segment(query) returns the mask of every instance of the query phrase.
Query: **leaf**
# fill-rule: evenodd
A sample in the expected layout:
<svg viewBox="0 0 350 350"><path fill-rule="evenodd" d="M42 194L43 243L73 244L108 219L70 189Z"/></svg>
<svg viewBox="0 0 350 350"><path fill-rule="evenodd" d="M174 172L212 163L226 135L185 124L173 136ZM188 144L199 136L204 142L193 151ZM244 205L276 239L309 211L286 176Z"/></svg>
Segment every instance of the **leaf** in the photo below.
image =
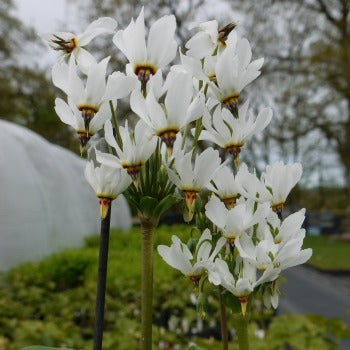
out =
<svg viewBox="0 0 350 350"><path fill-rule="evenodd" d="M166 197L161 200L157 206L154 211L154 214L159 218L168 210L174 205L183 199L181 197L173 195L167 195Z"/></svg>
<svg viewBox="0 0 350 350"><path fill-rule="evenodd" d="M241 311L241 306L239 300L233 294L228 291L224 291L222 295L223 303L230 309L235 313L240 313Z"/></svg>
<svg viewBox="0 0 350 350"><path fill-rule="evenodd" d="M155 218L159 218L155 216L155 208L156 208L158 204L158 200L152 197L146 196L140 199L140 212L145 216L151 218L151 217Z"/></svg>

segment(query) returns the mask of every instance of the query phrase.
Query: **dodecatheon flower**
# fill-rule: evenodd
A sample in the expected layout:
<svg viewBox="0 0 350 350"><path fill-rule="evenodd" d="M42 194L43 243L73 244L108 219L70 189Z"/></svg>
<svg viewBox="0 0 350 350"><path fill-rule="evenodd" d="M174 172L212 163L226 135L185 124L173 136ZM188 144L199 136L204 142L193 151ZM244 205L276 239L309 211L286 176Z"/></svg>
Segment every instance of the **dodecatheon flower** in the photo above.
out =
<svg viewBox="0 0 350 350"><path fill-rule="evenodd" d="M95 59L84 47L97 36L105 33L110 34L114 33L117 23L114 19L107 17L102 17L92 22L82 34L75 34L67 32L59 32L48 34L42 34L41 37L55 50L63 52L63 57L58 61L67 60L71 55L76 60L81 70L85 73L87 73L90 65L96 63Z"/></svg>
<svg viewBox="0 0 350 350"><path fill-rule="evenodd" d="M176 134L188 124L202 116L204 107L204 94L199 94L193 98L194 92L191 75L181 72L170 72L166 81L167 89L166 96L163 104L158 101L152 89L150 89L145 99L141 92L136 89L131 93L130 104L131 108L153 131L166 145L170 155L176 138Z"/></svg>
<svg viewBox="0 0 350 350"><path fill-rule="evenodd" d="M258 269L263 271L271 267L279 268L282 270L304 263L312 256L312 249L307 249L303 250L301 249L304 237L305 237L305 230L300 230L298 235L295 238L291 235L289 240L282 243L275 243L271 230L266 226L264 239L256 244L253 242L253 238L244 233L240 237L236 242L236 246L241 257L248 260L251 263L255 265Z"/></svg>
<svg viewBox="0 0 350 350"><path fill-rule="evenodd" d="M228 45L227 47L217 59L215 70L216 81L210 83L210 88L217 100L217 101L225 106L234 114L237 106L240 93L243 89L246 86L258 77L263 63L263 57L252 62L251 61L252 54L250 45L247 39L240 39L236 46L232 45Z"/></svg>
<svg viewBox="0 0 350 350"><path fill-rule="evenodd" d="M138 183L137 179L141 168L154 152L157 144L157 140L156 137L152 136L151 132L145 123L140 120L136 125L133 135L129 132L127 120L124 127L119 127L119 129L121 140L122 148L117 143L113 133L113 128L110 119L106 121L104 129L106 142L116 150L117 156L116 156L98 151L96 151L96 158L100 163L117 168L124 168L131 177L136 187Z"/></svg>
<svg viewBox="0 0 350 350"><path fill-rule="evenodd" d="M226 42L230 35L236 37L236 33L233 31L236 26L236 24L232 22L220 29L216 20L209 21L197 24L197 23L190 25L189 29L199 28L201 30L188 40L185 46L188 49L187 54L188 55L199 59L213 55L217 49L221 50L227 46Z"/></svg>
<svg viewBox="0 0 350 350"><path fill-rule="evenodd" d="M287 197L292 189L299 181L301 177L302 173L302 165L299 163L289 164L285 164L282 162L278 162L273 164L266 167L266 171L262 174L261 178L266 187L271 190L272 195L271 206L277 213L282 210Z"/></svg>
<svg viewBox="0 0 350 350"><path fill-rule="evenodd" d="M226 262L218 257L215 261L215 271L219 276L221 285L240 300L243 317L245 315L249 296L254 290L254 288L264 283L273 281L280 275L280 269L276 268L270 268L264 271L258 280L257 277L257 270L254 265L243 259L242 265L240 262L241 258L239 256L236 262L236 266L241 266L238 273L233 276Z"/></svg>
<svg viewBox="0 0 350 350"><path fill-rule="evenodd" d="M263 130L270 122L272 118L272 110L268 107L261 110L255 119L248 109L249 105L248 99L238 110L238 118L235 118L227 109L217 106L214 111L212 121L209 113L206 110L203 119L203 124L206 130L203 130L200 135L199 140L205 140L213 142L230 152L233 156L237 166L239 163L239 154L247 138Z"/></svg>
<svg viewBox="0 0 350 350"><path fill-rule="evenodd" d="M91 161L86 164L85 172L85 176L87 180L95 192L100 201L100 210L101 218L105 218L107 216L110 205L112 200L116 199L118 195L125 191L131 183L131 179L127 173L124 169L116 169L102 164L102 165L95 167L93 161Z"/></svg>
<svg viewBox="0 0 350 350"><path fill-rule="evenodd" d="M275 213L275 217L276 216L274 221L271 220L271 217L268 218L268 221L271 226L269 227L273 230L275 243L283 245L290 240L301 237L305 237L305 229L302 228L302 225L305 219L305 209L303 208L297 212L290 215L281 222Z"/></svg>
<svg viewBox="0 0 350 350"><path fill-rule="evenodd" d="M98 117L99 113L110 113L109 100L115 101L128 95L136 86L136 81L131 77L126 76L120 72L116 72L110 75L106 84L106 73L109 56L100 62L90 65L87 75L86 85L77 74L77 68L73 59L69 60L69 65L65 64L57 64L53 67L52 74L53 83L59 88L67 94L70 104L74 106L79 110L84 121L84 127L87 135L89 134L90 124L93 119Z"/></svg>
<svg viewBox="0 0 350 350"><path fill-rule="evenodd" d="M186 244L182 243L178 237L174 235L172 237L172 243L170 247L163 245L159 245L157 249L159 254L164 260L168 264L172 267L180 271L192 281L197 286L202 276L208 271L208 277L210 281L218 281L218 277L213 270L212 267L215 258L221 249L225 244L225 240L221 238L218 241L214 249L213 250L212 236L208 228L206 229L201 236L197 244L194 255L190 251Z"/></svg>
<svg viewBox="0 0 350 350"><path fill-rule="evenodd" d="M74 104L69 99L68 104L60 98L55 98L55 110L62 122L73 127L80 141L80 153L83 154L85 150L87 144L90 138L98 131L102 129L107 119L110 119L111 113L109 106L105 104L101 107L99 111L92 120L89 125L89 130L87 131L85 127L85 121L82 116L82 114Z"/></svg>
<svg viewBox="0 0 350 350"><path fill-rule="evenodd" d="M240 186L236 183L236 178L231 170L228 166L222 166L216 173L212 180L212 184L207 185L208 189L216 194L224 203L227 209L230 209L234 207L237 199L240 194ZM236 176L240 177L240 171L239 169Z"/></svg>
<svg viewBox="0 0 350 350"><path fill-rule="evenodd" d="M200 192L202 188L208 185L218 169L221 163L221 160L219 156L219 152L210 147L195 157L194 166L192 163L192 152L186 153L177 149L174 153L174 169L167 167L167 170L170 181L174 183L177 187L183 191L187 207L189 212L192 213L194 204L198 193ZM181 135L178 135L174 144L180 145L182 141Z"/></svg>
<svg viewBox="0 0 350 350"><path fill-rule="evenodd" d="M229 244L234 244L239 236L259 222L267 217L270 210L268 203L259 204L254 213L254 203L251 201L242 201L235 205L235 207L231 209L227 209L224 203L215 196L212 196L205 207L205 214L209 220L219 228Z"/></svg>
<svg viewBox="0 0 350 350"><path fill-rule="evenodd" d="M278 162L266 167L266 171L262 174L260 180L253 174L249 173L248 168L244 167L242 170L242 176L240 176L239 183L241 186L242 195L260 202L270 202L272 209L277 212L280 217L285 202L290 192L300 179L302 174L302 167L300 163L288 164L286 165L282 162Z"/></svg>
<svg viewBox="0 0 350 350"><path fill-rule="evenodd" d="M165 66L175 58L177 49L177 44L174 38L176 26L176 18L172 15L162 17L152 24L149 31L147 43L146 45L145 35L144 12L142 7L141 12L135 22L133 19L125 30L119 30L115 35L113 39L114 44L120 49L130 62L132 69L143 85L147 83L148 79L157 72L157 70Z"/></svg>

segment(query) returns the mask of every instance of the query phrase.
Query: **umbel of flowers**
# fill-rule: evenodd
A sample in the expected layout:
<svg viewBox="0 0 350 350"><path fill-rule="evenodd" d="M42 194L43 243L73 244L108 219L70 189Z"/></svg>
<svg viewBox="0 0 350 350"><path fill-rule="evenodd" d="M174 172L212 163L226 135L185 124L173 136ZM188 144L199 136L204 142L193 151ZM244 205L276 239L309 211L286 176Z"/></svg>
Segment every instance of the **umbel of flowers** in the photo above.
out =
<svg viewBox="0 0 350 350"><path fill-rule="evenodd" d="M109 222L112 202L122 192L138 213L141 225L142 256L141 315L141 350L152 349L153 238L161 215L175 204L181 202L185 221L196 226L201 235L184 242L174 235L170 246L160 245L156 249L165 262L185 275L194 285L200 305L205 298L208 282L218 289L220 305L223 349L228 349L226 306L235 313L237 336L240 349L248 349L247 316L253 299L260 295L266 307L277 307L279 294L277 281L283 270L306 262L312 254L311 249L301 249L306 232L302 227L305 216L304 209L285 218L281 213L289 193L301 178L302 168L299 163L287 164L280 162L267 166L265 171L258 177L254 168L239 160L244 157L245 147L255 134L262 132L272 120L272 110L268 107L262 108L256 116L249 108L249 101L241 99L241 92L260 75L263 57L252 61L251 47L247 39L238 37L233 23L220 29L216 20L194 25L195 33L179 51L175 38L176 22L174 15L165 16L154 22L146 35L143 10L126 28L115 32L117 24L112 18L101 18L94 22L80 35L64 32L44 35L50 46L63 53L52 69L53 83L65 93L66 99L56 98L55 109L61 121L74 128L80 141L82 155L89 148L94 156L86 165L85 176L100 201L101 229L100 263L97 289L94 340L94 350L101 350L108 249ZM109 57L97 62L85 47L91 40L102 34L113 34L113 42L128 60L123 72L115 71L107 76ZM117 115L117 100L129 96L134 117L126 121L123 115ZM103 135L108 145L109 153L95 148L89 139ZM168 67L178 53L181 63Z"/></svg>

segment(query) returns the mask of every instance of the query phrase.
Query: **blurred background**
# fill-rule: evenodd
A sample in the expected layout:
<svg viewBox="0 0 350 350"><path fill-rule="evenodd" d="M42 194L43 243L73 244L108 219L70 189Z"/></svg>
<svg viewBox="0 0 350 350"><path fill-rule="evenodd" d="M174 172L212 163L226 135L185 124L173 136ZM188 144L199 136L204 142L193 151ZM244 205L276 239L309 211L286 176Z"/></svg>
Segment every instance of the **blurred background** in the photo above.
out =
<svg viewBox="0 0 350 350"><path fill-rule="evenodd" d="M159 0L145 1L123 0L1 0L0 8L0 131L10 127L3 120L30 129L51 143L73 152L63 157L69 159L79 152L79 145L72 130L61 122L54 112L54 100L60 93L51 83L51 67L56 57L36 34L59 31L82 32L91 21L101 16L117 18L119 30L126 27L132 17L136 17L144 5L147 25L162 15L173 13L177 19L177 39L182 48L191 34L187 29L191 22L217 19L221 27L234 20L241 36L247 37L251 44L254 58L265 57L265 62L261 76L246 89L243 98L249 98L254 110L270 104L274 111L273 123L250 143L242 154L242 159L262 171L266 165L275 161L302 162L304 171L301 182L291 195L288 210L292 212L304 206L307 210L306 227L308 234L304 245L315 250L309 265L289 270L284 274L288 282L281 287L284 294L276 315L256 316L252 332L259 341L253 349L350 349L349 342L339 340L349 335L345 325L350 326L350 134L350 0L187 0ZM26 345L37 344L89 349L91 338L90 324L93 301L96 252L96 239L90 236L81 250L68 250L43 261L19 266L5 274L0 286L0 349L20 349ZM159 305L156 311L157 333L156 348L187 349L190 338L202 334L197 346L206 349L219 349L215 324L197 318L194 306L189 297L191 287L156 257L156 267L165 273L157 280ZM106 349L132 349L137 342L137 325L127 320L138 317L138 282L127 282L117 271L119 259L138 258L138 242L134 235L129 239L118 231L114 235L116 251L112 253L110 280ZM110 71L122 69L126 61L107 36L102 36L88 47L98 59L111 54ZM82 245L83 236L96 232L84 230L78 241L70 239L69 227L62 228L59 222L47 227L55 232L54 248L41 247L35 258L41 257L63 246ZM19 212L6 226L3 219L0 223L0 236L14 239L12 247L22 240L31 241L27 234L38 229L31 229L30 218L15 237L9 227L22 222ZM5 190L0 201L0 215L7 218L12 197L19 200L22 194L8 178L13 176L9 172L0 178ZM1 169L9 169L8 163L21 162L23 152L28 152L28 145L14 154L5 135L2 139ZM1 271L29 258L24 254L27 242L20 253L3 255ZM172 226L159 235L159 242L170 242L171 232L189 234L188 227ZM118 115L123 119L130 115L126 102L118 105ZM16 175L18 179L36 177L27 166ZM10 128L17 143L23 143L23 129ZM124 274L138 276L137 267L130 267ZM65 231L64 242L57 240L59 230ZM192 312L183 310L183 297ZM39 147L33 154L35 159L41 158ZM72 327L79 336L67 336ZM112 334L131 329L118 338ZM84 221L89 214L80 213L79 220ZM57 184L51 191L60 192ZM62 204L53 210L57 215ZM120 322L115 321L117 311ZM42 177L50 178L49 172ZM11 171L16 173L17 165Z"/></svg>

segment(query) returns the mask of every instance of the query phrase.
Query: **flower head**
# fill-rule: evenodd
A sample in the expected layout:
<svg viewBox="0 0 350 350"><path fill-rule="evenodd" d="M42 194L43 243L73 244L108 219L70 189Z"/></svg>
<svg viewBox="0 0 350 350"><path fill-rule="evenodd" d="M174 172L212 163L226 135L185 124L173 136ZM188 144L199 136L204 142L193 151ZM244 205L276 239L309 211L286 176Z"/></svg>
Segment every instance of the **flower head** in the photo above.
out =
<svg viewBox="0 0 350 350"><path fill-rule="evenodd" d="M116 33L113 39L114 44L122 51L129 61L134 72L141 82L147 82L150 76L155 74L159 68L163 67L172 61L175 57L177 49L177 44L174 37L176 26L176 21L174 15L164 16L153 23L149 31L148 39L146 45L145 35L144 12L142 7L141 12L135 22L133 19L125 30L121 30Z"/></svg>
<svg viewBox="0 0 350 350"><path fill-rule="evenodd" d="M192 212L193 206L197 196L197 193L200 192L203 187L207 186L219 168L221 161L218 151L210 147L195 157L194 164L192 164L192 152L186 153L177 146L181 145L182 139L181 135L178 135L175 142L176 146L176 151L173 156L174 162L174 170L168 167L167 170L169 178L177 187L183 191L189 212Z"/></svg>
<svg viewBox="0 0 350 350"><path fill-rule="evenodd" d="M268 203L265 203L258 206L254 213L254 203L249 201L241 201L237 203L233 209L227 209L224 203L219 200L216 196L212 196L205 207L205 214L208 218L211 221L219 228L229 244L233 244L239 236L259 222L267 217L270 210Z"/></svg>
<svg viewBox="0 0 350 350"><path fill-rule="evenodd" d="M263 108L255 119L248 109L249 105L248 99L238 110L238 118L235 118L227 109L217 106L213 114L212 123L209 113L206 113L203 118L203 124L206 130L203 130L200 135L199 139L210 141L227 150L236 158L237 158L247 138L263 130L270 122L272 118L272 112L271 108Z"/></svg>
<svg viewBox="0 0 350 350"><path fill-rule="evenodd" d="M212 180L212 184L207 185L207 188L211 191L217 194L221 200L225 203L226 207L229 209L234 207L237 199L240 194L240 187L237 182L235 177L231 170L228 166L222 166L216 173ZM239 177L240 171L238 170L237 176Z"/></svg>
<svg viewBox="0 0 350 350"><path fill-rule="evenodd" d="M158 91L153 92L150 88L145 99L139 90L135 89L131 95L130 102L131 109L152 129L154 134L158 136L166 145L168 149L172 150L176 138L176 134L183 129L186 125L202 116L204 107L204 96L200 94L194 97L194 90L192 82L192 77L188 74L181 72L170 72L166 81L167 89L164 104L159 102L156 96Z"/></svg>
<svg viewBox="0 0 350 350"><path fill-rule="evenodd" d="M98 167L95 167L93 162L91 161L87 163L85 170L85 176L87 180L95 192L100 201L100 205L101 217L105 218L108 213L109 207L112 200L116 199L118 195L125 191L130 184L131 180L127 173L124 169L118 169L112 168L103 164Z"/></svg>
<svg viewBox="0 0 350 350"><path fill-rule="evenodd" d="M212 236L208 228L203 233L197 244L196 248L195 257L190 251L188 247L175 235L172 236L172 243L170 247L163 245L159 245L157 249L158 252L167 264L180 271L196 284L197 284L204 273L209 272L209 279L216 278L212 273L211 265L213 265L214 259L225 243L225 240L219 239L214 249L211 242L212 240Z"/></svg>
<svg viewBox="0 0 350 350"><path fill-rule="evenodd" d="M117 156L113 156L113 155L96 151L96 157L99 162L114 167L126 169L128 173L134 181L135 185L137 185L137 178L141 168L154 152L157 144L157 139L151 135L150 131L144 123L145 122L140 121L136 124L134 134L132 135L129 130L127 121L124 127L119 128L122 144L122 149L115 140L113 133L113 128L111 122L108 120L105 125L105 138L108 144L116 150Z"/></svg>
<svg viewBox="0 0 350 350"><path fill-rule="evenodd" d="M245 315L249 296L254 290L254 288L264 283L272 281L276 279L280 273L280 269L275 268L271 268L264 271L262 275L257 280L257 271L256 267L246 260L242 260L239 256L237 259L236 265L240 265L241 260L243 265L236 277L232 274L226 262L218 257L215 261L215 271L219 276L221 285L239 299L241 306L242 310L242 314Z"/></svg>
<svg viewBox="0 0 350 350"><path fill-rule="evenodd" d="M73 125L72 118L65 117L63 112L59 114L60 118L65 122L75 127L77 131L85 141L81 143L83 147L95 130L91 131L91 127L99 126L100 129L103 126L105 121L111 117L109 101L113 100L116 108L116 100L127 96L136 85L136 81L131 77L126 76L120 72L116 72L110 75L106 84L106 73L109 56L98 63L91 64L88 71L86 83L78 76L76 64L72 58L68 65L64 63L54 65L52 72L53 83L68 95L68 104L72 110L69 115L73 113L78 122L79 127L77 130L77 125ZM84 126L81 126L80 122L82 118ZM80 113L81 118L76 115ZM90 123L95 120L93 124Z"/></svg>
<svg viewBox="0 0 350 350"><path fill-rule="evenodd" d="M215 70L216 81L210 83L210 88L219 103L223 104L231 110L235 109L238 103L238 99L243 88L257 78L261 74L260 70L263 63L263 57L252 62L251 61L252 54L250 45L247 39L242 39L237 42L237 45L228 45L227 47L218 58L216 63Z"/></svg>
<svg viewBox="0 0 350 350"><path fill-rule="evenodd" d="M266 167L266 172L262 173L260 181L255 174L249 173L248 168L244 165L239 179L239 183L241 187L242 194L248 198L251 198L260 202L270 202L271 206L275 211L280 213L289 194L292 189L300 179L302 174L302 167L300 163L288 164L286 165L282 162L278 162Z"/></svg>
<svg viewBox="0 0 350 350"><path fill-rule="evenodd" d="M117 22L113 19L108 17L104 17L96 20L90 24L82 34L75 34L67 32L58 32L50 34L44 34L40 36L55 50L63 52L62 58L68 59L72 55L77 62L81 70L85 73L88 71L90 65L96 63L95 59L84 47L93 39L97 36L105 33L112 34L117 26Z"/></svg>
<svg viewBox="0 0 350 350"><path fill-rule="evenodd" d="M195 57L200 59L206 57L213 55L217 48L223 49L227 46L226 42L229 36L236 37L236 33L233 30L237 24L233 23L233 22L220 29L218 27L218 22L214 20L209 21L197 24L197 23L192 24L189 29L197 28L201 29L193 37L189 39L185 46L188 49L187 54L189 56Z"/></svg>

